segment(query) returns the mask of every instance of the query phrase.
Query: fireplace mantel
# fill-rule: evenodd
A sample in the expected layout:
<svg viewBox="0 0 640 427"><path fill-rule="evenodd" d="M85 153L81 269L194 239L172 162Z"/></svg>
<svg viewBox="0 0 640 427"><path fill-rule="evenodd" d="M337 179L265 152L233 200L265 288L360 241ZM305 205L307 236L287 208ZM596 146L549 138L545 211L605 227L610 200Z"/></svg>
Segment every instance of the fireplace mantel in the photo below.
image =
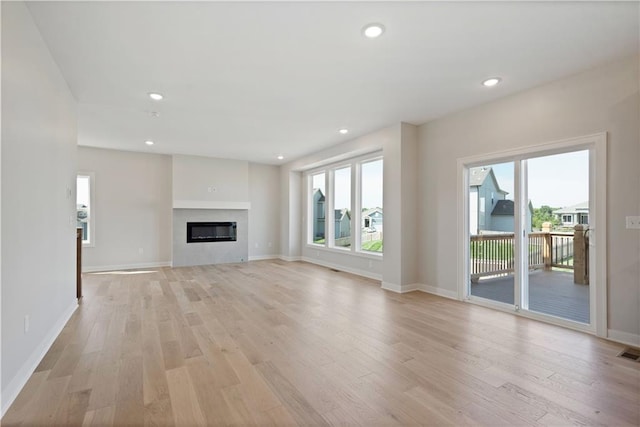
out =
<svg viewBox="0 0 640 427"><path fill-rule="evenodd" d="M213 201L191 200L173 200L173 209L217 209L240 210L249 210L251 206L250 202L221 201Z"/></svg>

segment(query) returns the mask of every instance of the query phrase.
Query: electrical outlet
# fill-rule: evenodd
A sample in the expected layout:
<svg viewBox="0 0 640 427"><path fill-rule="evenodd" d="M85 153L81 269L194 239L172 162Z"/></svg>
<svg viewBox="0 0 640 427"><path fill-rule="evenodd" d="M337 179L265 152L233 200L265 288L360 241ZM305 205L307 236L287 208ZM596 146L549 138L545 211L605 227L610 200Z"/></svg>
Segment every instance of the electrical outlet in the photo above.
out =
<svg viewBox="0 0 640 427"><path fill-rule="evenodd" d="M144 250L141 246L138 250L139 254L143 254L144 252Z"/></svg>
<svg viewBox="0 0 640 427"><path fill-rule="evenodd" d="M255 243L255 248L258 248L259 247L259 243Z"/></svg>
<svg viewBox="0 0 640 427"><path fill-rule="evenodd" d="M273 247L272 246L272 242L269 242L268 245L269 248Z"/></svg>
<svg viewBox="0 0 640 427"><path fill-rule="evenodd" d="M25 315L24 318L24 332L25 334L29 332L30 322L30 317L29 315Z"/></svg>
<svg viewBox="0 0 640 427"><path fill-rule="evenodd" d="M640 229L640 216L627 216L626 219L626 228L629 229Z"/></svg>
<svg viewBox="0 0 640 427"><path fill-rule="evenodd" d="M217 192L217 188L213 186L209 186L211 187L208 187L208 192L210 193Z"/></svg>

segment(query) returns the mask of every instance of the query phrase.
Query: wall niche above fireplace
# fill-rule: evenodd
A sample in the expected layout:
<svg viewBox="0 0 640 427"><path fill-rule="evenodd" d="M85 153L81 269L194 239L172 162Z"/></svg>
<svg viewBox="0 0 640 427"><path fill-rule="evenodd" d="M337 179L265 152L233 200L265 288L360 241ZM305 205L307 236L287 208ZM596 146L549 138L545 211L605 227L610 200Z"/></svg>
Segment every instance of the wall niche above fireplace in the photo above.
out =
<svg viewBox="0 0 640 427"><path fill-rule="evenodd" d="M187 222L187 243L216 242L235 242L237 239L237 222Z"/></svg>

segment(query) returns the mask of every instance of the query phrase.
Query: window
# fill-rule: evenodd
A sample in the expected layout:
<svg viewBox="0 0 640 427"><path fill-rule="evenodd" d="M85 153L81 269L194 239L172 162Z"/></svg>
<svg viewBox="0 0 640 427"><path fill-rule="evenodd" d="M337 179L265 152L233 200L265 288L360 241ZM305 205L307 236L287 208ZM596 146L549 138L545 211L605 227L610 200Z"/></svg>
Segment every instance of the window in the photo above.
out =
<svg viewBox="0 0 640 427"><path fill-rule="evenodd" d="M77 227L83 230L82 236L84 245L93 245L94 243L92 201L93 174L78 174L77 177L76 200L77 214Z"/></svg>
<svg viewBox="0 0 640 427"><path fill-rule="evenodd" d="M313 230L312 239L312 243L325 244L325 229L326 225L325 216L325 204L326 200L325 181L325 173L321 173L312 176L312 181L311 204Z"/></svg>
<svg viewBox="0 0 640 427"><path fill-rule="evenodd" d="M362 217L361 250L371 252L383 252L383 169L383 159L379 159L361 164L361 211Z"/></svg>
<svg viewBox="0 0 640 427"><path fill-rule="evenodd" d="M324 246L329 249L374 254L383 254L383 199L382 195L383 175L383 161L379 153L345 161L307 172L308 210L308 244Z"/></svg>
<svg viewBox="0 0 640 427"><path fill-rule="evenodd" d="M565 223L571 223L573 222L572 217L572 215L562 215L562 222Z"/></svg>
<svg viewBox="0 0 640 427"><path fill-rule="evenodd" d="M351 167L349 166L334 170L333 189L333 195L334 199L333 203L334 211L334 247L350 248L351 244Z"/></svg>

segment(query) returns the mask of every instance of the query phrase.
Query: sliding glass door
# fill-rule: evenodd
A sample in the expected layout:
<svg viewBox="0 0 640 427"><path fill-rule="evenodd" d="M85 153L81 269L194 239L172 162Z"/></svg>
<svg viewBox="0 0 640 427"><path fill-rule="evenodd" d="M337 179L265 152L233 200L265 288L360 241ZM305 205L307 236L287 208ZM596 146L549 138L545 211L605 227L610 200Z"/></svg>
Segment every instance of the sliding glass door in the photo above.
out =
<svg viewBox="0 0 640 427"><path fill-rule="evenodd" d="M528 234L529 260L528 283L528 310L586 324L590 323L589 279L588 275L589 255L588 247L589 237L589 150L575 152L539 157L526 160L527 166L526 180L530 205L526 207L527 214L531 216L531 222Z"/></svg>
<svg viewBox="0 0 640 427"><path fill-rule="evenodd" d="M514 161L496 164L486 164L470 168L468 172L469 178L468 198L469 202L469 237L470 295L513 306L515 302L515 275L514 204Z"/></svg>
<svg viewBox="0 0 640 427"><path fill-rule="evenodd" d="M591 323L591 295L589 271L590 259L589 243L593 217L590 213L590 149L541 155L532 154L465 165L467 221L466 251L467 259L466 296L470 299L515 310L587 325Z"/></svg>

